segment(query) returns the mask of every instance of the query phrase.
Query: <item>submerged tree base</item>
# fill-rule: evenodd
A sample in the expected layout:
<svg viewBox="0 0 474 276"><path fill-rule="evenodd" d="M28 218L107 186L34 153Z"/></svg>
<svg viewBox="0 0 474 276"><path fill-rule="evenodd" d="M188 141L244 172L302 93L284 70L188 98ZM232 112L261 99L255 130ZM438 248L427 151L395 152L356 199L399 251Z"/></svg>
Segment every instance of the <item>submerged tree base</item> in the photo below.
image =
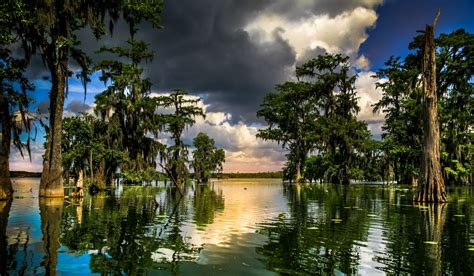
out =
<svg viewBox="0 0 474 276"><path fill-rule="evenodd" d="M419 186L417 194L414 199L415 202L436 203L444 203L448 202L448 198L445 186L444 185L443 180L441 175L436 175L438 176L433 176L428 179L428 183L424 182Z"/></svg>
<svg viewBox="0 0 474 276"><path fill-rule="evenodd" d="M11 183L11 179L8 177L0 177L0 200L7 200L11 198L13 193L13 191Z"/></svg>
<svg viewBox="0 0 474 276"><path fill-rule="evenodd" d="M50 198L59 198L64 197L64 188L63 186L61 177L59 177L59 180L55 181L48 182L44 181L41 181L40 186L39 196L41 197Z"/></svg>

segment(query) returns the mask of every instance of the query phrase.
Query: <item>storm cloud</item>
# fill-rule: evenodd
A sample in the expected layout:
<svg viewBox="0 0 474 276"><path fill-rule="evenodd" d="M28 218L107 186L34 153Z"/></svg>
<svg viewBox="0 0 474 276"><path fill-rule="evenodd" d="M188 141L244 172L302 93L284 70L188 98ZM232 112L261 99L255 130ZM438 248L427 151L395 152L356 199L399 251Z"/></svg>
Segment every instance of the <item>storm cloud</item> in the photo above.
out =
<svg viewBox="0 0 474 276"><path fill-rule="evenodd" d="M153 91L166 92L175 89L184 89L194 95L199 95L209 104L208 110L214 112L227 112L233 115L231 122L235 124L241 121L248 124L259 122L255 116L265 94L272 91L276 84L292 78L295 64L325 52L344 52L353 56L354 62L358 57L358 47L367 38L366 29L373 26L377 18L374 8L382 2L378 0L342 1L307 1L265 0L261 1L249 0L205 0L201 1L182 0L178 1L165 1L162 17L163 28L158 31L143 23L136 38L146 40L155 54L155 60L145 65L145 74L153 81ZM94 53L102 45L119 45L128 39L128 28L122 21L115 26L114 36L107 36L97 42L87 29L77 32L83 49L96 61L106 56Z"/></svg>
<svg viewBox="0 0 474 276"><path fill-rule="evenodd" d="M162 17L163 28L158 30L145 23L141 25L136 38L145 40L155 54L154 60L144 65L145 75L151 79L154 93L166 93L175 89L185 89L192 95L202 97L208 115L207 119L198 121L186 134L185 140L189 143L198 132L206 132L216 140L217 146L225 149L228 160L225 166L227 171L280 170L285 160L285 151L277 144L263 141L254 137L263 122L257 119L256 114L265 95L273 90L276 84L294 79L294 66L319 54L341 52L349 55L358 69L370 74L370 61L359 53L360 46L368 38L367 29L374 28L378 17L375 9L381 4L381 0L338 1L328 0L258 0L189 0L165 1ZM122 21L115 25L114 34L97 41L86 28L77 33L82 48L95 62L109 56L95 53L103 45L123 45L128 38L128 28ZM86 112L93 107L92 97L81 101L83 89L78 82L70 86L70 98L66 101L65 116ZM362 103L368 109L377 95L373 89L364 90L374 82L367 80L358 84L359 94L367 93ZM96 81L87 87L91 95L101 92L105 88ZM39 63L34 63L31 68L34 75L42 76ZM371 117L367 109L362 115ZM41 110L45 109L45 102L40 104Z"/></svg>

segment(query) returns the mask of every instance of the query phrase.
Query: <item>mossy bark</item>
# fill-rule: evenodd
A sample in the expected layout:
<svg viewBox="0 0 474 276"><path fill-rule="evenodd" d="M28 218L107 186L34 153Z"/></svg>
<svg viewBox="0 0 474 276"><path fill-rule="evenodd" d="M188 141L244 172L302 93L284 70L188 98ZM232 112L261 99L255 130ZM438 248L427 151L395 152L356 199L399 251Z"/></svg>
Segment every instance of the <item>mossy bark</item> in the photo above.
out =
<svg viewBox="0 0 474 276"><path fill-rule="evenodd" d="M6 200L12 198L13 191L10 177L9 160L10 149L11 139L11 120L9 110L9 105L7 99L2 95L0 95L0 110L2 127L1 129L2 133L1 137L0 156L0 200Z"/></svg>
<svg viewBox="0 0 474 276"><path fill-rule="evenodd" d="M63 61L63 64L57 64L54 68L54 74L52 74L52 87L50 95L51 103L48 137L42 175L40 185L40 197L64 197L64 189L62 175L62 158L61 147L62 125L63 107L64 103L66 79L65 71L66 65Z"/></svg>

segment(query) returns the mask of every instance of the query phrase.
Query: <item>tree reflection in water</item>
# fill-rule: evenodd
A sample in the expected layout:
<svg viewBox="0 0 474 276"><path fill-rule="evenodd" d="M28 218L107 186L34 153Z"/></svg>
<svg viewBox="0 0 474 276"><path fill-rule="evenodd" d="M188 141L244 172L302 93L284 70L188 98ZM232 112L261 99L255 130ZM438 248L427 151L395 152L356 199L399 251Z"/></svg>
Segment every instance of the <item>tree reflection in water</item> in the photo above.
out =
<svg viewBox="0 0 474 276"><path fill-rule="evenodd" d="M108 197L104 195L86 196L83 203L73 202L65 208L64 228L61 242L75 253L91 253L90 271L105 274L142 274L150 270L167 270L174 273L179 273L179 261L195 260L201 248L191 244L182 229L183 223L192 210L191 198L186 198L194 195L185 190L185 198L171 188L157 194L156 190L146 192L147 187L128 193L126 189L121 197ZM212 219L213 213L223 205L223 198L217 196L207 188L197 187L195 192L200 194L194 199L194 215L203 223L209 223Z"/></svg>
<svg viewBox="0 0 474 276"><path fill-rule="evenodd" d="M282 215L269 224L263 227L261 232L268 234L269 242L256 250L266 257L267 267L271 270L290 274L300 272L312 274L332 274L338 270L344 273L353 274L357 272L357 266L359 262L359 253L355 245L359 241L366 241L368 233L367 220L368 222L367 210L359 210L355 212L350 210L365 201L370 206L369 198L353 198L347 196L347 187L338 186L328 189L323 186L302 187L298 185L287 185L284 190L290 205L290 213L288 218ZM346 209L349 205L350 209Z"/></svg>
<svg viewBox="0 0 474 276"><path fill-rule="evenodd" d="M224 200L223 195L221 189L218 193L208 184L199 184L201 185L196 185L194 193L193 204L194 209L193 220L198 227L202 227L213 222L216 212L221 212L224 208Z"/></svg>
<svg viewBox="0 0 474 276"><path fill-rule="evenodd" d="M187 273L201 274L224 273L239 274L248 272L264 273L268 270L283 274L305 273L310 274L372 274L376 273L426 275L447 274L472 276L474 264L472 223L474 216L472 212L474 189L464 187L450 189L450 202L446 205L413 206L411 189L403 186L375 186L353 185L348 187L333 185L284 185L274 184L243 188L250 184L225 183L217 185L218 191L211 185L201 185L186 188L184 198L176 190L147 187L126 187L120 197L103 194L88 196L81 200L55 200L32 198L16 198L10 203L0 201L0 274L54 274L56 269L66 274L80 267L84 273L93 272L104 274L151 274L161 272L174 274Z"/></svg>
<svg viewBox="0 0 474 276"><path fill-rule="evenodd" d="M58 260L57 256L60 245L61 227L61 223L63 211L64 198L40 198L39 202L41 221L41 226L43 243L43 247L45 255L42 265L46 271L46 275L56 275L57 260Z"/></svg>
<svg viewBox="0 0 474 276"><path fill-rule="evenodd" d="M7 275L7 264L8 256L7 245L8 245L7 241L6 230L8 222L8 219L12 201L11 200L8 200L4 201L0 201L0 275Z"/></svg>
<svg viewBox="0 0 474 276"><path fill-rule="evenodd" d="M472 275L473 254L468 253L471 218L459 214L470 214L469 209L472 203L465 195L458 199L453 194L450 205L443 204L420 206L411 204L412 192L405 188L366 188L362 186L345 187L329 185L316 185L305 187L291 185L285 187L285 194L288 199L290 210L289 216L282 215L262 225L260 232L268 236L269 242L256 250L263 256L268 269L289 274L300 272L315 274L333 274L339 271L348 274L382 272L390 274L437 275L446 273Z"/></svg>

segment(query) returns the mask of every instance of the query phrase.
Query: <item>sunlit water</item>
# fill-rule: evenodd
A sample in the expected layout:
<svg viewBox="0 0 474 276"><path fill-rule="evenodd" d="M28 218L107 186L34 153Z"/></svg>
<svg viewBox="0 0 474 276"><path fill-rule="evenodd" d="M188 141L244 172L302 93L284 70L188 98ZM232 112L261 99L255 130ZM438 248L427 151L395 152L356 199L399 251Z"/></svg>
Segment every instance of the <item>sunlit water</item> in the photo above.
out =
<svg viewBox="0 0 474 276"><path fill-rule="evenodd" d="M417 275L450 274L472 275L474 266L474 242L472 189L468 188L450 189L450 204L443 205L419 206L412 203L412 191L406 187L397 187L353 185L349 187L316 184L304 186L284 185L279 180L245 180L217 181L212 184L189 187L183 198L169 190L150 188L124 188L119 197L115 192L86 197L82 200L38 200L39 179L14 179L15 200L0 203L0 274L51 274L55 272L65 275L105 274L190 275L359 274L367 275L390 274L413 274Z"/></svg>

